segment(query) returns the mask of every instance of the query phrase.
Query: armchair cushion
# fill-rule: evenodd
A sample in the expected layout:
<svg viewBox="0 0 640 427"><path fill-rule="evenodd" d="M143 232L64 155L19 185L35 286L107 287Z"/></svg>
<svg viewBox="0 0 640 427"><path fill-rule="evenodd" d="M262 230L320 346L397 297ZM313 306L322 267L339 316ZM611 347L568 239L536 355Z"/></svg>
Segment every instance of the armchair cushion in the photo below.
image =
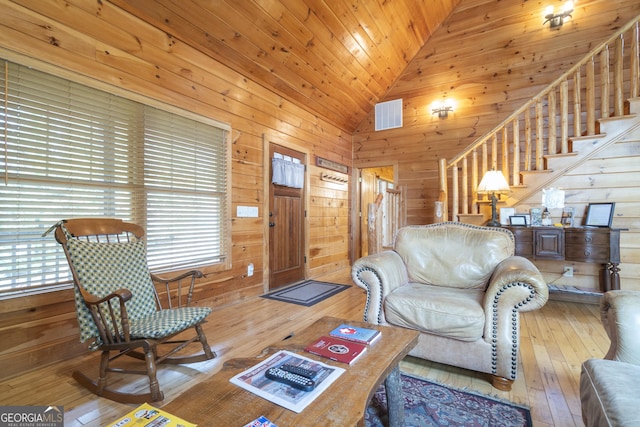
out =
<svg viewBox="0 0 640 427"><path fill-rule="evenodd" d="M637 410L640 400L640 292L632 290L612 290L605 293L601 301L601 320L611 341L609 350L604 359L588 359L583 363L580 378L580 395L583 421L586 427L616 426L640 426L640 414Z"/></svg>
<svg viewBox="0 0 640 427"><path fill-rule="evenodd" d="M596 359L589 359L583 363L580 378L580 396L583 419L587 427L617 426L624 427L640 426L640 413L637 409L639 404L640 388L640 366L617 361Z"/></svg>
<svg viewBox="0 0 640 427"><path fill-rule="evenodd" d="M499 262L513 255L515 246L513 235L504 229L474 228L459 224L451 223L444 227L409 226L399 230L395 239L394 249L404 261L410 282L424 283L444 287L485 289L488 281L496 266Z"/></svg>
<svg viewBox="0 0 640 427"><path fill-rule="evenodd" d="M474 341L482 338L485 321L484 311L482 305L485 293L481 290L467 290L412 283L399 288L388 296L385 302L385 310L387 321L395 325L443 336L454 338L465 341Z"/></svg>

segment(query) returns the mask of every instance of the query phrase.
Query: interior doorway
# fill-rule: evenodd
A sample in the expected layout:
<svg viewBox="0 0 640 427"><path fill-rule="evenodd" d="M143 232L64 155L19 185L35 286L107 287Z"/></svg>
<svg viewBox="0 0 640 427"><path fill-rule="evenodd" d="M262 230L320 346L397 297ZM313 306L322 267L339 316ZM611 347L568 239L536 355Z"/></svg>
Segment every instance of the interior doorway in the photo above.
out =
<svg viewBox="0 0 640 427"><path fill-rule="evenodd" d="M272 183L274 170L272 158L282 159L285 166L289 162L293 165L302 165L304 173L306 173L306 154L301 152L269 142L269 175L270 179L269 188L269 289L274 289L305 279L305 183L304 174L301 178L302 188L287 183L282 185Z"/></svg>
<svg viewBox="0 0 640 427"><path fill-rule="evenodd" d="M388 215L386 202L388 199L385 195L387 189L393 189L397 180L396 174L397 168L393 165L385 165L381 166L360 168L355 171L358 175L357 198L358 213L357 230L358 239L354 239L357 243L355 250L356 258L362 257L368 255L369 251L368 244L368 231L369 223L368 212L369 204L375 202L379 194L382 194L382 203L380 207L382 215ZM383 236L383 245L391 240L393 236L389 236L389 230L385 228L386 221L383 221L382 238Z"/></svg>

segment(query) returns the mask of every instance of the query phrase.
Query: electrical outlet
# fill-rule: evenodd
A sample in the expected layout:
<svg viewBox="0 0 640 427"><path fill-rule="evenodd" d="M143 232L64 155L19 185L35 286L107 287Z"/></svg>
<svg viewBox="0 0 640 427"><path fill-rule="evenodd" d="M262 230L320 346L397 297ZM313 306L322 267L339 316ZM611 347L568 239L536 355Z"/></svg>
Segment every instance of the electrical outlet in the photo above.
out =
<svg viewBox="0 0 640 427"><path fill-rule="evenodd" d="M573 267L571 266L564 266L563 271L563 276L566 277L573 277Z"/></svg>
<svg viewBox="0 0 640 427"><path fill-rule="evenodd" d="M247 272L247 276L252 276L254 273L254 267L253 263L251 263L248 265Z"/></svg>

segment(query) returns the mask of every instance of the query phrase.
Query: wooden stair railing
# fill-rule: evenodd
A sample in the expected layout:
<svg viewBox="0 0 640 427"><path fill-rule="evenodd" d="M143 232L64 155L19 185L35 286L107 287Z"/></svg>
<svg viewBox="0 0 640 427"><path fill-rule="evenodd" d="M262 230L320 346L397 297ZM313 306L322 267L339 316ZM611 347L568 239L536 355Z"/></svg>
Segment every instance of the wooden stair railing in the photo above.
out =
<svg viewBox="0 0 640 427"><path fill-rule="evenodd" d="M608 40L590 52L587 56L494 128L450 160L439 159L439 191L445 195L444 218L456 221L459 215L479 214L479 202L485 201L476 192L478 184L485 172L491 169L501 170L513 188L523 187L522 174L546 171L545 156L572 153L572 138L599 134L598 120L612 116L617 117L625 115L625 100L640 96L640 15L620 29ZM581 95L584 90L585 100Z"/></svg>

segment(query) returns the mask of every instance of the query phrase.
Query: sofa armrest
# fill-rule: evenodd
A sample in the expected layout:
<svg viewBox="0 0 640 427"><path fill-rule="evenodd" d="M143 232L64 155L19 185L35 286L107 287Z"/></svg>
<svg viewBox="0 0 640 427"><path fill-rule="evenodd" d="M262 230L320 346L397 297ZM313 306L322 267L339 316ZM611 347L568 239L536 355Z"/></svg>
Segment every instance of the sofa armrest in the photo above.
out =
<svg viewBox="0 0 640 427"><path fill-rule="evenodd" d="M387 324L384 314L383 306L384 298L395 289L407 283L408 283L408 275L405 264L400 256L394 251L389 250L358 259L354 264L351 272L354 283L365 290L367 294L367 298L364 315L364 321L376 324Z"/></svg>
<svg viewBox="0 0 640 427"><path fill-rule="evenodd" d="M615 360L633 364L640 365L640 292L636 291L620 290L605 292L601 302L601 316L603 324L611 341L610 348L604 359Z"/></svg>
<svg viewBox="0 0 640 427"><path fill-rule="evenodd" d="M519 347L519 313L539 309L547 302L549 290L545 280L539 271L532 262L525 258L517 256L512 256L499 263L491 277L485 294L484 305L485 317L484 338L492 347L492 361L496 374L505 378L512 380L516 378Z"/></svg>

